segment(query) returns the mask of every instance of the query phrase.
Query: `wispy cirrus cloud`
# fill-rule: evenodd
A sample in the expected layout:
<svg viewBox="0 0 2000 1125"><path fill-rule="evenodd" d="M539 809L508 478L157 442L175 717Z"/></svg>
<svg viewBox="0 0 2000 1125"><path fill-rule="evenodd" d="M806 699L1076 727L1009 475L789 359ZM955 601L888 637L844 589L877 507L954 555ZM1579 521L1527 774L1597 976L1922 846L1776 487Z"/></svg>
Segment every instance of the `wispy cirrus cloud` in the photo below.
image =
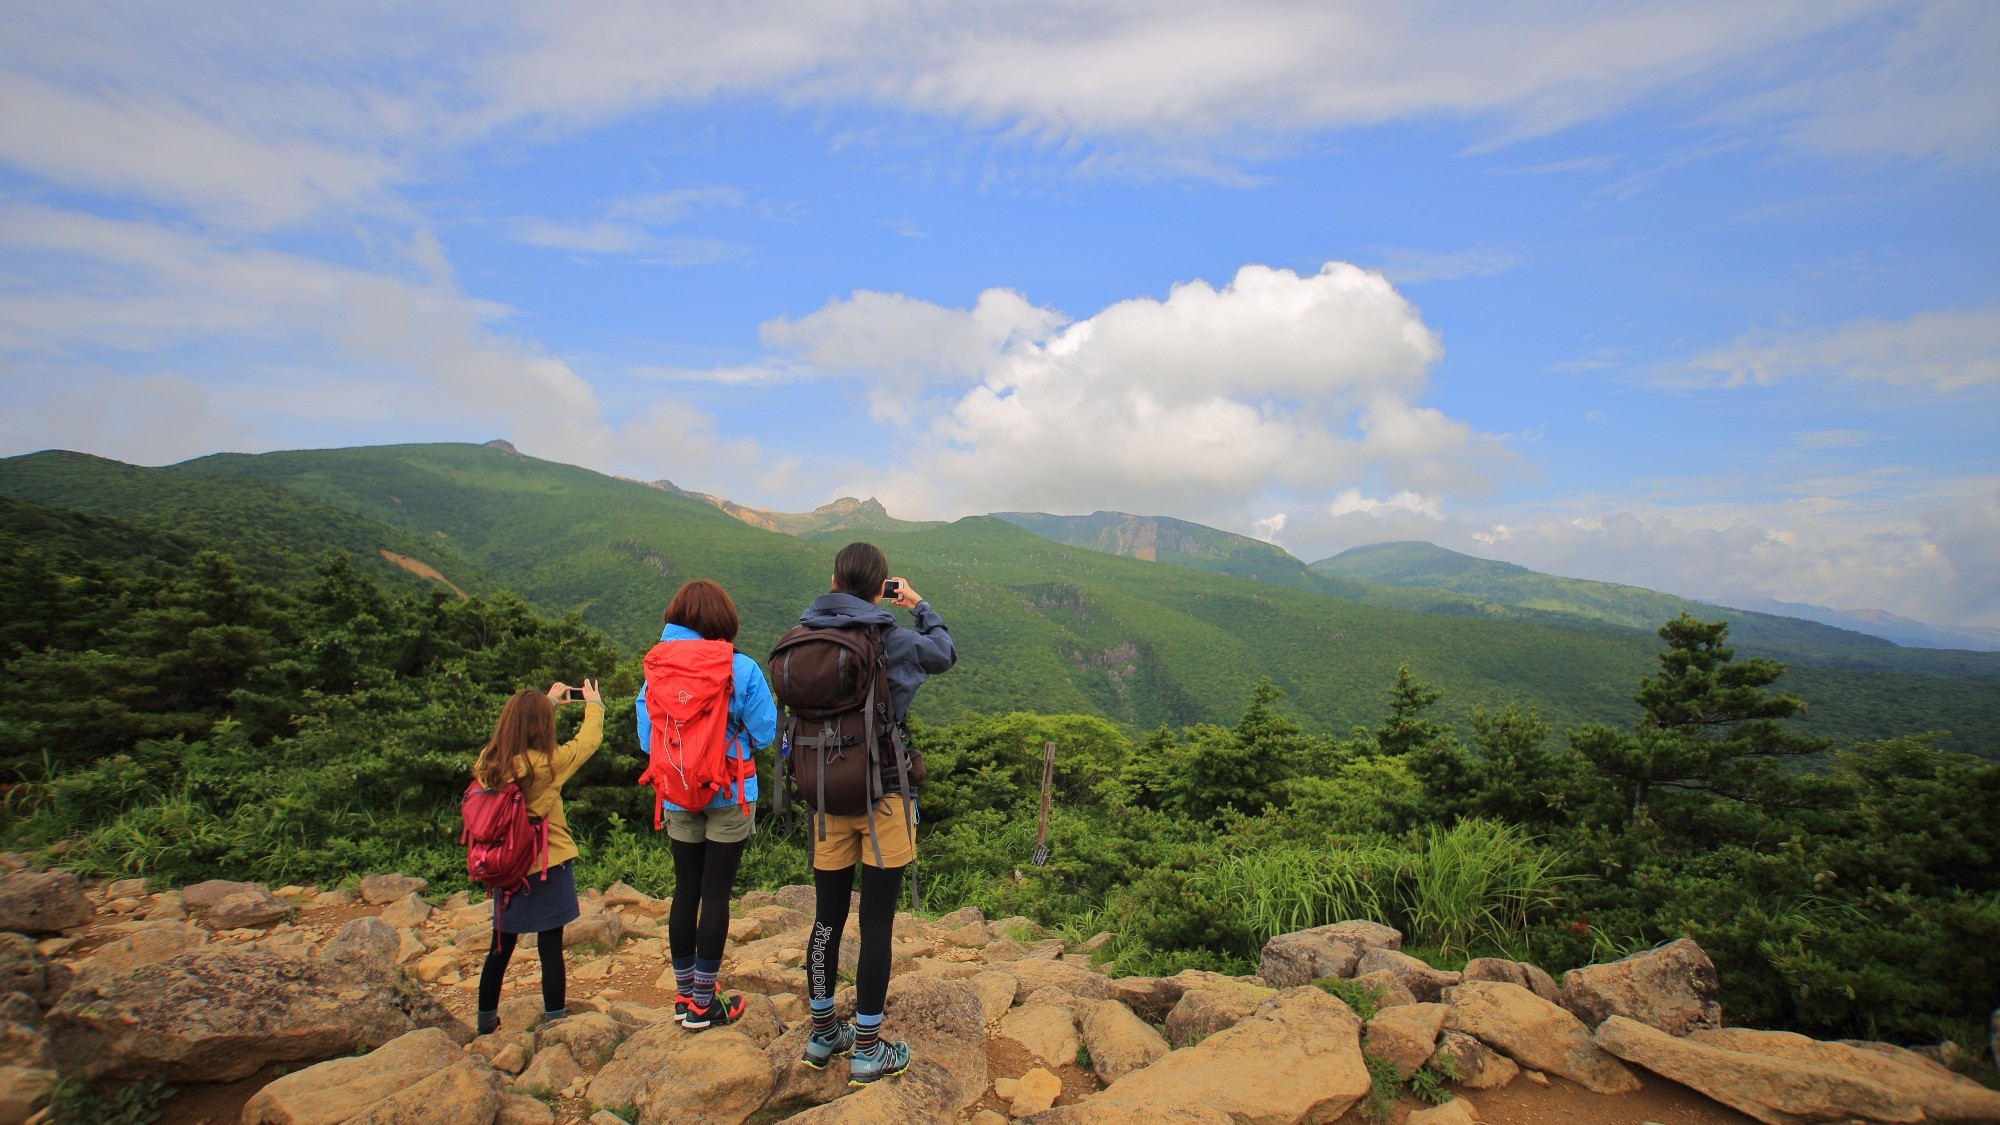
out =
<svg viewBox="0 0 2000 1125"><path fill-rule="evenodd" d="M1943 395L2000 383L2000 307L1930 310L1895 322L1865 317L1834 326L1785 330L1763 329L1742 334L1728 344L1696 356L1679 367L1660 373L1659 381L1672 385L1736 387L1799 378L1841 378L1927 388Z"/></svg>

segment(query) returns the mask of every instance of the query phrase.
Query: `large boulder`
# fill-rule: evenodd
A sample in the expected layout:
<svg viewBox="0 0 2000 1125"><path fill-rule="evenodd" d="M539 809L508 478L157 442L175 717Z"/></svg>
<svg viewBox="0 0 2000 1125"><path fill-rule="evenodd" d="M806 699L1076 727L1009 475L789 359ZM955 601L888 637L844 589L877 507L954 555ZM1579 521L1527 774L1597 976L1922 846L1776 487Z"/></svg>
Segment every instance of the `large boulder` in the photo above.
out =
<svg viewBox="0 0 2000 1125"><path fill-rule="evenodd" d="M1364 1047L1368 1053L1384 1060L1395 1068L1398 1078L1406 1080L1433 1057L1447 1008L1438 1003L1415 1003L1382 1010L1365 1024Z"/></svg>
<svg viewBox="0 0 2000 1125"><path fill-rule="evenodd" d="M1360 1045L1361 1023L1343 1003L1318 988L1285 989L1268 1000L1254 1015L1190 1048L1173 1051L1143 1069L1129 1073L1102 1092L1074 1106L1056 1108L1033 1119L1038 1125L1075 1125L1118 1120L1160 1122L1186 1107L1210 1108L1239 1125L1291 1125L1304 1121L1333 1121L1369 1091L1370 1081Z"/></svg>
<svg viewBox="0 0 2000 1125"><path fill-rule="evenodd" d="M1352 977L1363 954L1372 949L1400 950L1403 938L1401 932L1390 927L1367 921L1345 921L1325 926L1279 935L1270 939L1264 947L1257 975L1273 988L1285 988L1303 985L1328 977Z"/></svg>
<svg viewBox="0 0 2000 1125"><path fill-rule="evenodd" d="M1377 972L1387 972L1408 991L1417 1003L1436 1002L1443 988L1458 984L1462 978L1462 973L1435 969L1419 959L1392 949L1374 948L1364 953L1357 963L1354 972L1356 979Z"/></svg>
<svg viewBox="0 0 2000 1125"><path fill-rule="evenodd" d="M1144 977L1128 977L1107 980L1105 988L1105 997L1123 1003L1142 1019L1155 1023L1163 1022L1185 991L1185 985L1174 978Z"/></svg>
<svg viewBox="0 0 2000 1125"><path fill-rule="evenodd" d="M361 879L358 889L363 900L370 905L383 906L412 893L422 892L427 886L426 880L399 874L376 874Z"/></svg>
<svg viewBox="0 0 2000 1125"><path fill-rule="evenodd" d="M320 953L324 959L336 962L383 967L394 965L402 946L400 933L377 917L366 916L348 920Z"/></svg>
<svg viewBox="0 0 2000 1125"><path fill-rule="evenodd" d="M126 972L205 947L210 941L210 933L201 927L181 922L163 921L148 924L98 948L75 969L79 979L92 980Z"/></svg>
<svg viewBox="0 0 2000 1125"><path fill-rule="evenodd" d="M278 1078L249 1098L240 1117L243 1125L324 1125L360 1121L438 1125L490 1125L499 1109L505 1079L476 1059L467 1057L445 1032L432 1028L406 1033L364 1056L337 1058Z"/></svg>
<svg viewBox="0 0 2000 1125"><path fill-rule="evenodd" d="M965 979L978 996L987 1022L992 1023L1002 1018L1013 1004L1019 991L1018 979L1011 974L986 969Z"/></svg>
<svg viewBox="0 0 2000 1125"><path fill-rule="evenodd" d="M58 1056L71 1061L81 1078L169 1076L181 1081L234 1081L272 1063L319 1059L387 1042L420 1027L443 1027L456 1038L470 1039L469 1031L434 1000L393 973L371 972L360 966L250 952L213 950L184 954L108 978L77 984L48 1015L47 1027Z"/></svg>
<svg viewBox="0 0 2000 1125"><path fill-rule="evenodd" d="M421 924L430 916L432 908L413 890L384 906L380 915L381 920L392 927L400 929L413 927Z"/></svg>
<svg viewBox="0 0 2000 1125"><path fill-rule="evenodd" d="M38 872L16 871L0 877L0 931L28 934L54 933L88 924L94 917L95 909L83 893L80 883L74 875L61 871Z"/></svg>
<svg viewBox="0 0 2000 1125"><path fill-rule="evenodd" d="M1007 1012L1000 1022L997 1034L1001 1038L1011 1040L1050 1067L1060 1067L1074 1062L1081 1041L1072 1012L1067 1007L1046 1003L1029 1003Z"/></svg>
<svg viewBox="0 0 2000 1125"><path fill-rule="evenodd" d="M282 919L295 908L292 904L278 898L262 888L258 887L252 890L237 892L224 897L208 910L205 919L211 927L219 930L259 926Z"/></svg>
<svg viewBox="0 0 2000 1125"><path fill-rule="evenodd" d="M566 1047L575 1059L587 1068L594 1069L611 1058L624 1036L623 1029L615 1019L605 1013L579 1011L562 1019L541 1025L535 1032L535 1045L538 1053L559 1045Z"/></svg>
<svg viewBox="0 0 2000 1125"><path fill-rule="evenodd" d="M772 1091L775 1075L763 1049L731 1026L691 1035L670 1022L644 1027L619 1047L614 1057L591 1081L587 1097L595 1105L635 1108L639 1125L710 1125L738 1125L762 1106Z"/></svg>
<svg viewBox="0 0 2000 1125"><path fill-rule="evenodd" d="M52 1005L71 984L72 972L64 966L51 964L30 939L17 933L0 932L0 995L18 992L31 999L39 1010Z"/></svg>
<svg viewBox="0 0 2000 1125"><path fill-rule="evenodd" d="M894 1080L877 1082L847 1096L845 1065L840 1061L818 1073L797 1064L810 1026L801 1024L767 1048L766 1057L778 1080L768 1105L821 1103L787 1119L789 1125L816 1125L900 1122L949 1124L984 1094L988 1085L983 1013L976 995L966 983L915 972L891 979L885 1012L884 1035L909 1042L913 1053L910 1068Z"/></svg>
<svg viewBox="0 0 2000 1125"><path fill-rule="evenodd" d="M1080 1022L1083 1042L1088 1049L1093 1070L1101 1082L1108 1085L1136 1070L1144 1068L1168 1053L1171 1048L1158 1031L1141 1019L1122 1003L1108 999L1092 1003Z"/></svg>
<svg viewBox="0 0 2000 1125"><path fill-rule="evenodd" d="M1703 1028L1719 1028L1722 1024L1719 977L1715 966L1694 940L1685 938L1613 962L1574 969L1564 974L1559 1003L1593 1028L1610 1015L1621 1015L1678 1036Z"/></svg>
<svg viewBox="0 0 2000 1125"><path fill-rule="evenodd" d="M1837 1042L1821 1042L1797 1033L1728 1028L1692 1032L1687 1038L1700 1044L1765 1057L1798 1061L1868 1078L1916 1104L1931 1120L1946 1122L2000 1122L2000 1094L1917 1054L1877 1044L1863 1046Z"/></svg>
<svg viewBox="0 0 2000 1125"><path fill-rule="evenodd" d="M1025 996L1045 987L1055 987L1081 999L1102 999L1106 996L1107 978L1092 969L1072 963L1042 959L1029 959L1007 962L994 966L994 970L1014 976L1018 983L1018 994Z"/></svg>
<svg viewBox="0 0 2000 1125"><path fill-rule="evenodd" d="M1922 1121L1925 1112L1913 1101L1866 1076L1796 1059L1741 1052L1669 1034L1627 1017L1612 1015L1599 1026L1594 1037L1599 1046L1625 1060L1692 1089L1770 1125L1804 1125L1815 1122L1844 1122L1859 1118L1898 1125Z"/></svg>
<svg viewBox="0 0 2000 1125"><path fill-rule="evenodd" d="M1525 987L1544 999L1559 1003L1560 990L1548 973L1533 964L1498 958L1474 958L1465 964L1461 979L1498 981Z"/></svg>
<svg viewBox="0 0 2000 1125"><path fill-rule="evenodd" d="M1217 987L1187 989L1164 1022L1167 1040L1176 1048L1192 1045L1247 1018L1275 994L1275 990L1231 981L1219 983Z"/></svg>
<svg viewBox="0 0 2000 1125"><path fill-rule="evenodd" d="M1635 1093L1641 1087L1637 1076L1592 1041L1589 1030L1574 1015L1521 987L1500 982L1475 981L1462 983L1446 992L1448 1009L1443 1027L1468 1034L1503 1052L1523 1066L1565 1077L1599 1094Z"/></svg>

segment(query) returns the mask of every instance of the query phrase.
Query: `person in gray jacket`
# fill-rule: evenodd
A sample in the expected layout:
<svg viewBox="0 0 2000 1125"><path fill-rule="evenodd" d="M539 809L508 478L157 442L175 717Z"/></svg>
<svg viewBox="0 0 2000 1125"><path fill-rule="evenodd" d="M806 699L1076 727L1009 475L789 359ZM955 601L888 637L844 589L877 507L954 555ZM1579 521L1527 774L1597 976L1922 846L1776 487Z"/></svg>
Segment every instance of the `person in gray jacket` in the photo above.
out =
<svg viewBox="0 0 2000 1125"><path fill-rule="evenodd" d="M916 796L885 771L885 794L875 804L871 815L825 816L825 836L812 847L817 907L806 959L813 1028L801 1062L822 1070L835 1055L850 1054L850 1084L863 1085L908 1069L909 1045L879 1037L891 964L891 932L904 869L916 858L913 822ZM953 642L939 614L903 578L891 576L884 553L872 544L856 542L836 556L831 591L815 599L799 619L808 627L888 627L881 644L894 722L903 723L917 689L931 675L951 669L957 657ZM857 861L862 865L855 1017L852 1025L837 1021L833 1002L841 936L847 920ZM899 627L884 601L911 611L915 628Z"/></svg>

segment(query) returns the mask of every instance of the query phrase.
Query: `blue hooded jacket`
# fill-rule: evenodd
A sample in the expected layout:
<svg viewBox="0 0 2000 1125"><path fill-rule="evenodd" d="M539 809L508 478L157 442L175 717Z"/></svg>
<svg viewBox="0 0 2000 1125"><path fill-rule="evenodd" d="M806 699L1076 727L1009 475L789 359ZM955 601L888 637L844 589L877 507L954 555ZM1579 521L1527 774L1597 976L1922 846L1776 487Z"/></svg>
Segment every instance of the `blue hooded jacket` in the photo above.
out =
<svg viewBox="0 0 2000 1125"><path fill-rule="evenodd" d="M931 675L943 672L955 665L955 648L944 623L927 601L920 601L912 611L916 628L897 627L891 610L847 593L835 591L816 598L798 620L809 627L849 627L860 624L892 627L884 639L886 670L894 719L904 721L917 688Z"/></svg>
<svg viewBox="0 0 2000 1125"><path fill-rule="evenodd" d="M769 746L775 740L777 723L776 705L765 677L753 658L737 651L732 660L732 693L726 730L727 756L739 760L750 761L755 750ZM652 728L646 704L646 688L642 682L637 699L637 729L642 751L650 754ZM678 625L668 623L661 632L661 642L702 639L698 633ZM719 793L706 808L713 809L737 806L737 796L733 788ZM758 782L754 773L744 778L743 799L754 804L758 795ZM686 811L670 802L662 800L662 808L669 812Z"/></svg>

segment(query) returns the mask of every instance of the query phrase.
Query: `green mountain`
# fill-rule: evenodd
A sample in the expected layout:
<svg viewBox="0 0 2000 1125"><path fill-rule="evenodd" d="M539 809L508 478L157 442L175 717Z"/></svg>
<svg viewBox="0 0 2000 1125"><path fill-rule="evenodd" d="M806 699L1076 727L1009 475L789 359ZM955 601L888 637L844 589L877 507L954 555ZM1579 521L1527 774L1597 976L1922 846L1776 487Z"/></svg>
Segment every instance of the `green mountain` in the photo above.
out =
<svg viewBox="0 0 2000 1125"><path fill-rule="evenodd" d="M1320 590L1073 548L997 518L972 518L941 526L897 522L860 503L801 532L836 540L864 530L949 621L963 658L920 696L920 715L944 721L969 711L1092 712L1140 730L1166 722L1233 722L1254 682L1267 675L1288 694L1284 706L1321 731L1377 721L1399 661L1446 691L1445 717L1461 719L1475 706L1533 705L1559 727L1591 720L1629 722L1635 682L1651 670L1659 641L1641 628L1587 621L1535 608L1498 606L1452 591L1414 590L1327 574ZM308 573L323 550L341 550L407 582L420 582L382 552L421 563L470 594L510 588L548 612L575 612L633 654L656 637L661 609L681 581L710 576L732 591L745 622L740 647L761 654L827 580L830 544L752 526L710 501L486 446L426 445L209 457L151 470L75 454L43 453L0 461L0 495L227 549L252 573L288 578ZM1806 729L1857 739L1942 727L1979 746L2000 745L2000 659L1965 672L1800 666L1789 681L1813 703ZM1469 609L1434 613L1337 594L1338 590Z"/></svg>

